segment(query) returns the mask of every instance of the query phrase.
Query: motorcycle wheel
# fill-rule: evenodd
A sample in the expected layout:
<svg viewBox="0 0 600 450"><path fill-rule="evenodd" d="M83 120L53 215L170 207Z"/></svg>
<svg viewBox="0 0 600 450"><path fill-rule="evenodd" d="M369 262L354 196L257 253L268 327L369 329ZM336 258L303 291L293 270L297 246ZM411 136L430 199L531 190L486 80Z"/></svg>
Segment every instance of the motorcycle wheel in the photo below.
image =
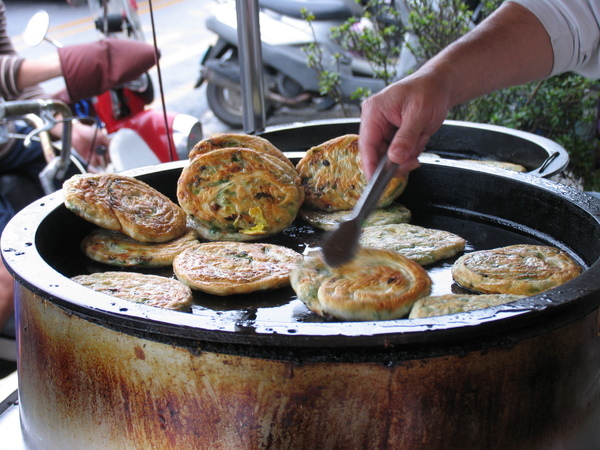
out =
<svg viewBox="0 0 600 450"><path fill-rule="evenodd" d="M147 77L147 81L148 83L146 87L143 91L139 92L138 93L138 94L142 100L143 100L146 105L149 105L154 101L155 97L155 92L152 80L148 74L146 72L145 76Z"/></svg>
<svg viewBox="0 0 600 450"><path fill-rule="evenodd" d="M235 129L242 129L244 125L243 122L243 99L240 91L217 85L217 84L208 82L206 88L206 94L209 107L218 119L227 125ZM267 119L272 116L275 110L273 105L265 101L265 116Z"/></svg>

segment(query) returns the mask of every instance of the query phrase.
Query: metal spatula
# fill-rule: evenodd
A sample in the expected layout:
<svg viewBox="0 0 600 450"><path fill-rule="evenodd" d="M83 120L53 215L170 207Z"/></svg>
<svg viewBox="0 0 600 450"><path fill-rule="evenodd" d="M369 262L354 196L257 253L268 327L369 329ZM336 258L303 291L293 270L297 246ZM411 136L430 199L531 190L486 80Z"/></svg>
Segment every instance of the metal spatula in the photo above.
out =
<svg viewBox="0 0 600 450"><path fill-rule="evenodd" d="M378 166L370 181L367 185L353 210L352 214L324 239L321 246L325 261L330 267L337 267L345 263L351 259L356 252L363 222L375 207L385 189L397 170L398 165L388 160L387 155L383 157Z"/></svg>

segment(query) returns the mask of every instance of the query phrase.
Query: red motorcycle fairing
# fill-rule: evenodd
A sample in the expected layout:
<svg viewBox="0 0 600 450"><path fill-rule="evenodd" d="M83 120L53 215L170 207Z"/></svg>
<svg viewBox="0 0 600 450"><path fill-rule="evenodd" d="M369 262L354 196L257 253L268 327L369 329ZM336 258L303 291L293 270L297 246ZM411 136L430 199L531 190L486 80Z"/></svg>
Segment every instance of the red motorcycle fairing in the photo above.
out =
<svg viewBox="0 0 600 450"><path fill-rule="evenodd" d="M161 162L169 162L179 160L173 139L172 130L175 114L167 113L167 117L168 131L165 126L165 122L163 114L153 110L144 110L135 115L116 122L114 131L124 128L128 128L136 131L139 135L154 152Z"/></svg>
<svg viewBox="0 0 600 450"><path fill-rule="evenodd" d="M94 98L93 103L94 110L105 127L106 131L110 134L123 127L123 121L144 111L146 104L144 97L135 92L128 89L116 89L104 92Z"/></svg>

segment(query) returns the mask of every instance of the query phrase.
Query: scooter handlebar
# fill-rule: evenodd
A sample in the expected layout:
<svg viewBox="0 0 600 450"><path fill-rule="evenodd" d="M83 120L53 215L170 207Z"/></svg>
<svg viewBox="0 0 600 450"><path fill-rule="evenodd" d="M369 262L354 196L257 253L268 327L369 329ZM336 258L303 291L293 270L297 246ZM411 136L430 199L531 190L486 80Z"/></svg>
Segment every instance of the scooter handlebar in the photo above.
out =
<svg viewBox="0 0 600 450"><path fill-rule="evenodd" d="M45 107L43 101L35 100L27 100L25 101L18 101L4 102L0 103L0 119L19 117L30 114L41 115Z"/></svg>
<svg viewBox="0 0 600 450"><path fill-rule="evenodd" d="M62 117L63 128L62 131L62 149L60 155L53 159L40 175L40 179L45 190L48 194L50 180L57 178L61 178L65 175L70 163L71 155L72 129L72 122L73 116L70 108L63 102L58 100L44 99L39 99L35 100L13 101L0 103L0 119L7 119L23 117L32 114L41 118L44 125L33 130L25 139L26 144L36 135L42 132L51 130L57 123L55 115L59 113Z"/></svg>

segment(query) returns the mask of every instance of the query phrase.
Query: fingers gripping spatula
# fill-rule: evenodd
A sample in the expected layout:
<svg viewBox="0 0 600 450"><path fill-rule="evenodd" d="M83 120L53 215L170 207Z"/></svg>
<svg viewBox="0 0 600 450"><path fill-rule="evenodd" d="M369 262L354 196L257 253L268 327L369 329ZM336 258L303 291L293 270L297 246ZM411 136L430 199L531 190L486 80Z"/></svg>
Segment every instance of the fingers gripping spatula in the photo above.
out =
<svg viewBox="0 0 600 450"><path fill-rule="evenodd" d="M381 160L374 174L361 195L349 218L339 224L337 228L327 236L322 243L321 246L325 261L330 267L337 267L347 262L353 257L357 250L363 222L376 206L383 192L393 177L397 169L398 165L390 161L386 155Z"/></svg>

